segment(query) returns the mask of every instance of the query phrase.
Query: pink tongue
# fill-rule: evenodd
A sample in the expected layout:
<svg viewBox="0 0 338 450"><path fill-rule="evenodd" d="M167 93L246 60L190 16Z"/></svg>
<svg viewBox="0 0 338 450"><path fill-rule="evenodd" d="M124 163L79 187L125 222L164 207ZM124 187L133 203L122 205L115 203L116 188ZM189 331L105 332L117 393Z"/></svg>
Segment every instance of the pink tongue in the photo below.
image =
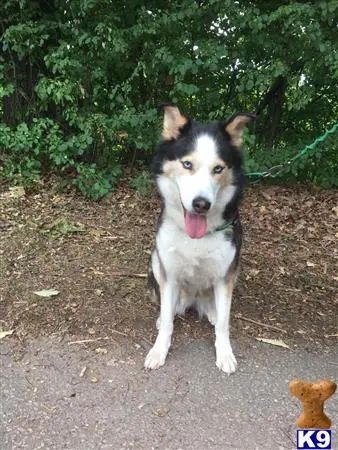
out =
<svg viewBox="0 0 338 450"><path fill-rule="evenodd" d="M202 238L205 234L207 229L207 221L206 216L193 214L187 211L185 211L185 230L188 235L193 239L198 239Z"/></svg>

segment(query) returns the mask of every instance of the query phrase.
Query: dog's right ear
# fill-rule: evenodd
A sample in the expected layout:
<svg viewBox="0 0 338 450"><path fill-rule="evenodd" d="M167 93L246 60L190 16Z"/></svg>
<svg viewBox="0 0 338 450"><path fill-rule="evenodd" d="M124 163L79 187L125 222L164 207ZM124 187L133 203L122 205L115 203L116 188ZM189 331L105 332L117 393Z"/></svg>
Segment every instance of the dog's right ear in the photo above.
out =
<svg viewBox="0 0 338 450"><path fill-rule="evenodd" d="M174 105L170 104L161 104L158 109L164 111L164 116L162 136L164 140L168 140L177 139L180 134L181 130L184 126L188 124L189 120L186 116L182 115L178 107Z"/></svg>

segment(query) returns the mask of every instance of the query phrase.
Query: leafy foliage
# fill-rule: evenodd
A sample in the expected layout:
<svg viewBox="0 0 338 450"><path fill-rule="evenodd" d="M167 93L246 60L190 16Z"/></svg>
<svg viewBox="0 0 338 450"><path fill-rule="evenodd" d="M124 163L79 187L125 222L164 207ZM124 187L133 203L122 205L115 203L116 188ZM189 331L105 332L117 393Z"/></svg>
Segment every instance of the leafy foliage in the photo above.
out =
<svg viewBox="0 0 338 450"><path fill-rule="evenodd" d="M146 170L141 170L139 174L130 181L130 186L134 189L135 189L138 194L139 195L145 197L150 196L151 192L152 181L152 177L150 172Z"/></svg>
<svg viewBox="0 0 338 450"><path fill-rule="evenodd" d="M0 158L3 162L2 175L31 184L51 169L68 179L86 195L96 199L107 193L121 174L121 165L131 159L146 159L158 137L159 124L155 107L160 101L168 100L180 105L194 116L202 120L222 119L237 111L258 111L259 119L250 131L247 148L249 170L262 169L286 159L315 138L335 122L337 115L337 95L338 55L336 51L338 3L334 0L315 2L267 2L262 0L235 2L229 0L152 2L104 0L81 0L50 2L5 0L0 5L2 19L0 69ZM299 160L287 177L313 181L329 186L338 185L334 167L337 162L337 148L332 139L319 152L303 161Z"/></svg>

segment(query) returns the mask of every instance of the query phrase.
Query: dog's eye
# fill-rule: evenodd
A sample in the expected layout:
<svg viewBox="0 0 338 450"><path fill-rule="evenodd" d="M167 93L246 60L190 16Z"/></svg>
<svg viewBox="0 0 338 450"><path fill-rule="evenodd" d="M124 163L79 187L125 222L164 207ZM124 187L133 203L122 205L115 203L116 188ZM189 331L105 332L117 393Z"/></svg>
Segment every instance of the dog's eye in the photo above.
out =
<svg viewBox="0 0 338 450"><path fill-rule="evenodd" d="M213 168L213 173L218 174L220 174L224 169L224 167L220 165L218 165Z"/></svg>
<svg viewBox="0 0 338 450"><path fill-rule="evenodd" d="M185 169L190 170L191 170L193 166L191 162L189 161L182 161L182 164Z"/></svg>

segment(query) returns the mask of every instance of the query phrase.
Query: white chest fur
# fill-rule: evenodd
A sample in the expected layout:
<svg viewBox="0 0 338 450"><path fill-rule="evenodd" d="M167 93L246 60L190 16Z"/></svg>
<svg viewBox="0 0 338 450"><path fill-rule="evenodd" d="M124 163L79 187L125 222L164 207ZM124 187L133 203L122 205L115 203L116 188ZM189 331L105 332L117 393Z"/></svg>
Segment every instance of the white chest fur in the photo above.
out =
<svg viewBox="0 0 338 450"><path fill-rule="evenodd" d="M172 279L187 291L194 293L203 291L212 287L216 281L224 278L235 256L235 249L230 240L226 240L223 232L216 232L206 235L201 239L192 239L182 230L169 221L165 221L161 226L157 238L157 246L162 263L167 277Z"/></svg>

